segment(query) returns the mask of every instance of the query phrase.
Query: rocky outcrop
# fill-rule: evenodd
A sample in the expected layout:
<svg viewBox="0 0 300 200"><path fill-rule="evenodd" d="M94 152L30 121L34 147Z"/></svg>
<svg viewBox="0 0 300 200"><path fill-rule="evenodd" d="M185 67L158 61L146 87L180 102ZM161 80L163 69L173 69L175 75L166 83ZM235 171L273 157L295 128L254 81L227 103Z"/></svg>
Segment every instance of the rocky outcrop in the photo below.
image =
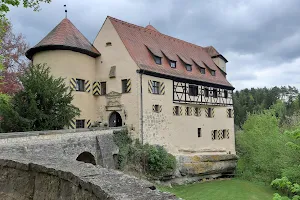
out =
<svg viewBox="0 0 300 200"><path fill-rule="evenodd" d="M8 156L0 158L0 199L5 200L82 200L86 199L93 200L136 200L140 199L147 200L168 200L178 199L173 195L155 190L150 190L155 188L151 183L126 175L121 172L92 165L80 162L47 157L38 157Z"/></svg>

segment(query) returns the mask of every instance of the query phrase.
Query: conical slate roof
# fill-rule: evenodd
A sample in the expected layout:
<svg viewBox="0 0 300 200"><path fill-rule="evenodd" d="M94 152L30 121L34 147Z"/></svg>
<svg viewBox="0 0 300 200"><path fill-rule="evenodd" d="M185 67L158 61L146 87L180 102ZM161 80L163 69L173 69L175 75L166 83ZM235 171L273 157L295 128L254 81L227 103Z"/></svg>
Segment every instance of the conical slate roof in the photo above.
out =
<svg viewBox="0 0 300 200"><path fill-rule="evenodd" d="M100 55L100 53L88 40L72 23L69 19L65 18L44 38L36 45L32 48L27 51L26 53L26 57L30 59L32 59L33 55L38 52L42 51L51 50L69 50L82 53L88 55L92 57L96 57Z"/></svg>

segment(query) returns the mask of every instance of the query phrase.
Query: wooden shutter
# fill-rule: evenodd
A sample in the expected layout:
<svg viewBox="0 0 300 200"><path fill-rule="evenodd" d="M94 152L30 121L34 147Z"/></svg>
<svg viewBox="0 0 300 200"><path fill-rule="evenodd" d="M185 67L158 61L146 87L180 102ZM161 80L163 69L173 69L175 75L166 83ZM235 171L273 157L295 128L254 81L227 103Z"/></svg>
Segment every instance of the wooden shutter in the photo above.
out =
<svg viewBox="0 0 300 200"><path fill-rule="evenodd" d="M165 86L164 82L161 82L160 85L160 94L163 95L165 94Z"/></svg>
<svg viewBox="0 0 300 200"><path fill-rule="evenodd" d="M153 82L154 81L150 80L148 82L148 92L152 94L153 92Z"/></svg>
<svg viewBox="0 0 300 200"><path fill-rule="evenodd" d="M91 90L91 85L89 80L85 80L85 91L89 93Z"/></svg>
<svg viewBox="0 0 300 200"><path fill-rule="evenodd" d="M75 89L76 91L76 78L71 78L70 81L70 90L74 91Z"/></svg>
<svg viewBox="0 0 300 200"><path fill-rule="evenodd" d="M74 119L73 118L70 122L69 128L71 129L75 129L76 127L76 120Z"/></svg>
<svg viewBox="0 0 300 200"><path fill-rule="evenodd" d="M131 92L131 79L127 79L127 84L126 91L127 93Z"/></svg>
<svg viewBox="0 0 300 200"><path fill-rule="evenodd" d="M86 126L87 128L91 128L91 120L86 120Z"/></svg>
<svg viewBox="0 0 300 200"><path fill-rule="evenodd" d="M100 91L100 82L96 81L93 83L93 95L98 96L101 94Z"/></svg>

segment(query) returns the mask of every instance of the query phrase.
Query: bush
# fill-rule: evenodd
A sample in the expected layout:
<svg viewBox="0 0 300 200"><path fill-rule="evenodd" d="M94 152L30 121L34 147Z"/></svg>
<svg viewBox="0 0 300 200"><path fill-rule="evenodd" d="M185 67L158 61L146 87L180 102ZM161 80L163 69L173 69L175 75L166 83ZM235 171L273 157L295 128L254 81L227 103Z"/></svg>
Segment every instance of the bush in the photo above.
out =
<svg viewBox="0 0 300 200"><path fill-rule="evenodd" d="M119 148L119 153L117 158L118 164L117 168L121 170L125 170L127 166L131 170L143 173L154 178L161 178L170 174L173 174L176 168L176 161L175 157L167 152L163 147L146 144L144 145L137 140L134 142L130 137L127 130L120 131L114 131L114 140Z"/></svg>

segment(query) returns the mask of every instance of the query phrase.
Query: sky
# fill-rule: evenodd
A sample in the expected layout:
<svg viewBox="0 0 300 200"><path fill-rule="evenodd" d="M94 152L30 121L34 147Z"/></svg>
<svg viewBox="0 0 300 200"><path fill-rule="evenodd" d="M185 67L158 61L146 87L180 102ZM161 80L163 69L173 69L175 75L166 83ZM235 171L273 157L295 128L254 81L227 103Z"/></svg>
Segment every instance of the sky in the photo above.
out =
<svg viewBox="0 0 300 200"><path fill-rule="evenodd" d="M23 34L31 47L39 42L49 32L65 17L64 4L68 7L68 17L79 30L92 42L100 29L107 15L141 26L146 27L149 23L162 33L196 44L203 47L212 45L228 60L227 67L227 78L237 90L254 87L268 87L290 85L300 88L300 0L191 0L186 1L180 0L52 0L51 4L42 4L40 12L34 12L30 9L18 8L12 8L8 16L14 27L14 32Z"/></svg>

